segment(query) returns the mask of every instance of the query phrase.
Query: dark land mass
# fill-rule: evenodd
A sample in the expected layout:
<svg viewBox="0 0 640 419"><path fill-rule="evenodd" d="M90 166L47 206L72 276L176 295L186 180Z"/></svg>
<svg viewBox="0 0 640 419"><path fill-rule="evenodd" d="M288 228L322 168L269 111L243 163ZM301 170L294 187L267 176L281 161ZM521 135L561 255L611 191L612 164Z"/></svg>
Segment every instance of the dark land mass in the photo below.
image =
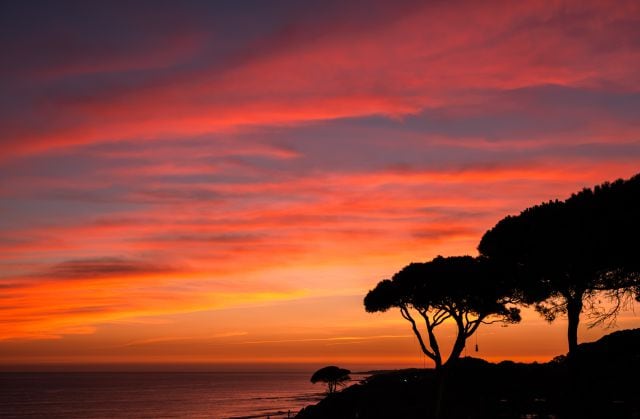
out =
<svg viewBox="0 0 640 419"><path fill-rule="evenodd" d="M329 395L316 405L307 406L295 417L302 419L330 418L334 419L349 418L365 419L382 418L406 419L435 417L439 377L443 377L440 418L640 418L640 329L617 331L595 342L581 344L574 360L570 361L563 355L547 363L518 363L506 361L495 364L480 359L467 357L439 373L432 369L410 369L374 374L361 383Z"/></svg>

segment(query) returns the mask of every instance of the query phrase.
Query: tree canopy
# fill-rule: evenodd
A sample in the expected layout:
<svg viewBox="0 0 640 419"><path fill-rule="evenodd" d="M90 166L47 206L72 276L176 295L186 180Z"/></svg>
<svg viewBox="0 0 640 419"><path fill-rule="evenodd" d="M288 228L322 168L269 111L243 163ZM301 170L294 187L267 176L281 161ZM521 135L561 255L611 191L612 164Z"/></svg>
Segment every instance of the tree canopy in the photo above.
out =
<svg viewBox="0 0 640 419"><path fill-rule="evenodd" d="M484 235L478 247L479 252L501 266L514 280L515 294L525 302L536 304L536 309L551 322L560 314L566 313L568 318L568 331L569 353L574 352L577 346L577 331L581 313L586 307L593 324L613 319L621 306L638 288L638 275L640 264L640 174L628 180L619 180L583 190L564 201L551 201L526 209L520 215L505 217ZM608 309L598 304L598 299L604 295L614 303Z"/></svg>
<svg viewBox="0 0 640 419"><path fill-rule="evenodd" d="M326 383L327 387L327 392L332 393L336 391L337 387L345 382L350 380L350 375L351 371L335 366L328 366L320 369L315 372L312 376L310 380L313 384L320 382Z"/></svg>
<svg viewBox="0 0 640 419"><path fill-rule="evenodd" d="M439 256L429 262L409 264L391 278L383 280L367 294L364 300L365 309L369 312L383 312L393 308L398 308L403 318L409 322L424 354L433 360L437 369L459 358L468 339L482 323L501 322L511 323L520 321L519 310L509 305L511 292L505 286L500 273L487 259L468 256L446 257ZM451 351L444 363L435 329L449 318L455 323L457 334ZM427 339L423 338L423 333L414 318L416 312L423 320Z"/></svg>

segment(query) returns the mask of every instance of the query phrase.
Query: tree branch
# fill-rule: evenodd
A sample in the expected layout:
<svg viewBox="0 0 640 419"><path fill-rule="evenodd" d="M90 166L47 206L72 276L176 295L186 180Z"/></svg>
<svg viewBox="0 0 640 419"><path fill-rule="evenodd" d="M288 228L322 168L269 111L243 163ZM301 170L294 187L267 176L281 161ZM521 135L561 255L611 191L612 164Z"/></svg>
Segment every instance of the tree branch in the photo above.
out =
<svg viewBox="0 0 640 419"><path fill-rule="evenodd" d="M440 349L438 344L437 339L434 333L434 329L437 325L435 323L431 323L426 310L422 311L419 311L423 318L424 319L429 339L429 343L435 357L434 360L438 366L442 361L441 356Z"/></svg>
<svg viewBox="0 0 640 419"><path fill-rule="evenodd" d="M467 328L470 323L468 315L469 314L466 310L464 313L465 331L466 332L467 332Z"/></svg>
<svg viewBox="0 0 640 419"><path fill-rule="evenodd" d="M451 314L444 310L439 310L435 311L437 312L433 315L433 327L435 327L442 323L447 319L451 317Z"/></svg>
<svg viewBox="0 0 640 419"><path fill-rule="evenodd" d="M478 328L484 318L483 316L479 316L477 319L468 324L469 328L466 335L468 337L472 335L473 335Z"/></svg>
<svg viewBox="0 0 640 419"><path fill-rule="evenodd" d="M400 306L400 310L403 318L404 318L410 322L412 326L412 329L418 340L421 348L424 354L430 358L435 362L437 362L436 356L433 352L429 351L424 342L419 330L418 329L415 321L412 317L407 307L405 306Z"/></svg>
<svg viewBox="0 0 640 419"><path fill-rule="evenodd" d="M584 300L587 310L587 317L591 320L588 324L588 328L592 328L603 324L605 328L609 328L615 326L617 320L617 316L621 310L633 307L634 298L633 297L633 292L629 289L617 289L606 292L604 296L615 305L609 309L601 308L599 300L593 302L594 296L590 296Z"/></svg>
<svg viewBox="0 0 640 419"><path fill-rule="evenodd" d="M482 320L481 323L484 324L489 325L497 323L504 323L507 321L504 319L496 319L494 320Z"/></svg>

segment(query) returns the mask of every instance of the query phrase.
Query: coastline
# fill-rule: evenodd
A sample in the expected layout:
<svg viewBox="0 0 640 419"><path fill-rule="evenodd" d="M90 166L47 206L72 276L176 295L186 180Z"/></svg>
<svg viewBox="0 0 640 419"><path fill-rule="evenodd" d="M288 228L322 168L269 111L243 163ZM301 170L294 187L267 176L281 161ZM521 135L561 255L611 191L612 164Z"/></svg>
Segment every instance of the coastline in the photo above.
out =
<svg viewBox="0 0 640 419"><path fill-rule="evenodd" d="M308 406L296 417L300 419L352 419L374 419L385 418L404 419L445 417L453 419L486 418L518 419L523 418L582 418L637 419L640 415L640 395L634 386L628 386L628 377L637 377L640 372L640 329L629 329L611 333L595 342L581 344L577 356L570 362L566 356L559 356L547 363L518 363L510 361L491 363L482 359L466 357L438 373L433 369L407 369L374 374L363 383L330 395L315 405ZM443 416L438 416L435 406L442 404Z"/></svg>

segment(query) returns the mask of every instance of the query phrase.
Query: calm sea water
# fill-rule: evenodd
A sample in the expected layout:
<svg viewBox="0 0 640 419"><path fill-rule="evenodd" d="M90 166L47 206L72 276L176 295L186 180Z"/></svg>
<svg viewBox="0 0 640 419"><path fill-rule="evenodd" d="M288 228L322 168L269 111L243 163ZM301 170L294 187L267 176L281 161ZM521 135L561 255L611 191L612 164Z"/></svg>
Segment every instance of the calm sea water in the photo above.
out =
<svg viewBox="0 0 640 419"><path fill-rule="evenodd" d="M323 397L321 384L314 385L309 382L310 373L296 372L285 373L213 372L179 373L133 372L112 373L107 372L57 373L0 373L0 418L113 418L267 418L286 418L289 411L292 418L302 407L314 403Z"/></svg>

